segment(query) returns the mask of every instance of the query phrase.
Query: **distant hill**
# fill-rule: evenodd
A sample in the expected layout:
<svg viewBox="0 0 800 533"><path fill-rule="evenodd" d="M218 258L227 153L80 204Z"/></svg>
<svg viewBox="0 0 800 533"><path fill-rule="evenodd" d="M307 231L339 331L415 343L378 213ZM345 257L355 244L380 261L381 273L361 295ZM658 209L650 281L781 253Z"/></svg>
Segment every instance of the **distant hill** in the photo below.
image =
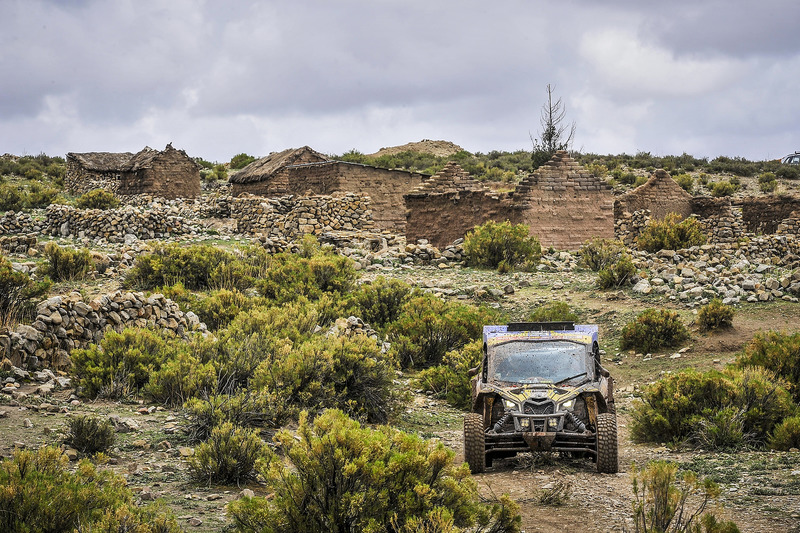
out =
<svg viewBox="0 0 800 533"><path fill-rule="evenodd" d="M392 155L403 152L410 151L433 154L438 157L446 157L463 150L463 148L449 141L425 139L421 141L408 143L400 146L382 148L376 152L368 155L372 157L377 157L385 155Z"/></svg>

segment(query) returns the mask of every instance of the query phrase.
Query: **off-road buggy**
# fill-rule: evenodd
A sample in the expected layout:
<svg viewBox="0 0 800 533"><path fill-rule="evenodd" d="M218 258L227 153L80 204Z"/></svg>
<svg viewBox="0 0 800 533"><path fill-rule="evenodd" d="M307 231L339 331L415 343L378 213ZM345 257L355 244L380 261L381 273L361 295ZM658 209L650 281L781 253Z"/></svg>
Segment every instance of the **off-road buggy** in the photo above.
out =
<svg viewBox="0 0 800 533"><path fill-rule="evenodd" d="M465 459L473 473L483 472L496 459L512 457L521 452L539 452L546 451L567 453L575 457L588 457L595 461L597 472L616 473L618 469L617 427L613 396L613 379L601 365L597 325L576 325L570 322L549 322L483 326L483 360L480 366L472 370L472 413L465 415L464 438Z"/></svg>

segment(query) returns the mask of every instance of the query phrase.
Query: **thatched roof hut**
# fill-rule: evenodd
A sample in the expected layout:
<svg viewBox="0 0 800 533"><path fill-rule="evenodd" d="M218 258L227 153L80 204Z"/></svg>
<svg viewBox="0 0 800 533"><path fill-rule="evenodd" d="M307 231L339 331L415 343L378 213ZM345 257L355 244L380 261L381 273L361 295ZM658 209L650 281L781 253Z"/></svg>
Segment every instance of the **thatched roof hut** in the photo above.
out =
<svg viewBox="0 0 800 533"><path fill-rule="evenodd" d="M276 152L253 162L229 177L229 182L233 184L246 184L271 180L278 172L286 167L299 164L322 162L330 160L326 156L312 149L308 145L301 148L284 150L280 152Z"/></svg>

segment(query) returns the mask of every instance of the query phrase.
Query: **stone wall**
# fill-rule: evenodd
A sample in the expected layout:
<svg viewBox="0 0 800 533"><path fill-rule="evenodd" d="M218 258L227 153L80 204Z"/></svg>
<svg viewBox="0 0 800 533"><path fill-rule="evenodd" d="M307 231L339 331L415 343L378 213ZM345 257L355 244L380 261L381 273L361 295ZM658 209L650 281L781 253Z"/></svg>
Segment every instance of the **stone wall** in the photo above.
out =
<svg viewBox="0 0 800 533"><path fill-rule="evenodd" d="M742 221L749 232L756 234L773 234L784 219L790 217L792 213L800 208L800 198L791 196L767 196L761 197L739 199L734 203L741 206Z"/></svg>
<svg viewBox="0 0 800 533"><path fill-rule="evenodd" d="M305 234L319 234L323 232L341 230L373 230L372 214L370 207L370 198L359 194L349 193L335 196L324 196L267 198L248 196L232 198L230 206L232 217L236 220L238 233L261 234L278 238L292 238Z"/></svg>
<svg viewBox="0 0 800 533"><path fill-rule="evenodd" d="M65 296L56 296L42 302L37 307L37 317L32 325L19 324L15 330L0 334L0 352L10 359L15 366L58 368L68 368L70 364L69 352L74 349L87 348L91 344L97 344L109 329L119 332L126 328L149 328L159 330L168 330L179 336L184 336L191 331L206 331L205 325L191 312L183 313L177 304L159 294L147 297L140 293L118 291L86 302L78 291Z"/></svg>
<svg viewBox="0 0 800 533"><path fill-rule="evenodd" d="M27 253L29 249L35 247L37 242L36 234L28 234L26 235L18 235L0 236L0 250L6 253L23 254Z"/></svg>
<svg viewBox="0 0 800 533"><path fill-rule="evenodd" d="M800 236L800 210L798 210L793 212L779 224L776 230L776 234L781 235L789 235Z"/></svg>
<svg viewBox="0 0 800 533"><path fill-rule="evenodd" d="M104 189L113 192L117 191L123 173L121 170L107 171L86 169L77 161L73 158L67 156L66 163L66 171L64 181L64 185L66 190L75 195L81 195L95 189Z"/></svg>
<svg viewBox="0 0 800 533"><path fill-rule="evenodd" d="M692 214L692 196L679 186L666 171L659 168L647 182L623 195L617 198L614 203L614 213L616 219L622 218L624 212L632 213L646 209L650 211L650 216L655 219L662 219L671 213L677 213L684 219Z"/></svg>
<svg viewBox="0 0 800 533"><path fill-rule="evenodd" d="M634 244L636 239L651 219L650 212L646 208L632 213L628 212L623 212L620 216L615 218L615 238L630 246Z"/></svg>

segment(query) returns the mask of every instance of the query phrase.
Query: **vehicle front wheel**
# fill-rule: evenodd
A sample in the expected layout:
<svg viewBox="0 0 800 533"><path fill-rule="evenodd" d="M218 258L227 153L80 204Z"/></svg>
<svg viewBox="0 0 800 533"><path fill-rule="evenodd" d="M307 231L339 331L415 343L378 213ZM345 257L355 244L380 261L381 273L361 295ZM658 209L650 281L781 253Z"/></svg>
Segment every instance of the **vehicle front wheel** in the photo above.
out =
<svg viewBox="0 0 800 533"><path fill-rule="evenodd" d="M464 446L465 460L469 466L470 470L473 474L484 472L486 467L485 454L485 435L483 425L483 416L479 414L471 413L465 415L464 422Z"/></svg>
<svg viewBox="0 0 800 533"><path fill-rule="evenodd" d="M602 413L597 415L597 433L596 437L597 445L597 457L596 466L597 472L604 473L618 473L618 453L617 430L616 415L612 413Z"/></svg>

